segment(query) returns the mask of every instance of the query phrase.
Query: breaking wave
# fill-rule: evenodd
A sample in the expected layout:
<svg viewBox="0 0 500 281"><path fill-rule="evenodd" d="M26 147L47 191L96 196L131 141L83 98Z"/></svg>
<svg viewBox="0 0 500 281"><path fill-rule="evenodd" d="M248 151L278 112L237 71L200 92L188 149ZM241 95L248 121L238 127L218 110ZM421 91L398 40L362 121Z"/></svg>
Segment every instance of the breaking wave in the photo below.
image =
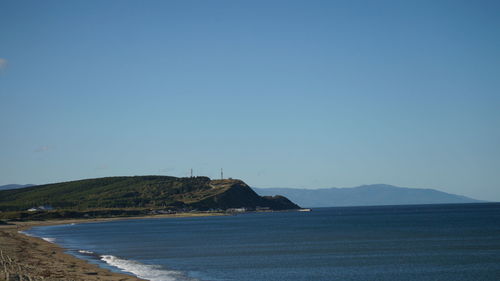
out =
<svg viewBox="0 0 500 281"><path fill-rule="evenodd" d="M40 238L46 241L51 243L55 243L56 238L44 237L39 237L32 234L28 233L24 231L18 231L18 233L28 236L33 237Z"/></svg>
<svg viewBox="0 0 500 281"><path fill-rule="evenodd" d="M42 239L46 241L51 243L55 243L55 240L57 239L53 238L45 237L41 237Z"/></svg>
<svg viewBox="0 0 500 281"><path fill-rule="evenodd" d="M78 250L79 253L90 255L94 254L94 252L85 250Z"/></svg>
<svg viewBox="0 0 500 281"><path fill-rule="evenodd" d="M145 279L152 281L197 281L198 279L191 278L187 276L181 271L167 270L162 268L158 265L148 265L144 264L131 260L122 259L111 255L101 255L100 259L110 265L118 268L126 272L132 273L140 278Z"/></svg>
<svg viewBox="0 0 500 281"><path fill-rule="evenodd" d="M32 237L37 237L24 231L18 231L18 233L20 233L24 235Z"/></svg>

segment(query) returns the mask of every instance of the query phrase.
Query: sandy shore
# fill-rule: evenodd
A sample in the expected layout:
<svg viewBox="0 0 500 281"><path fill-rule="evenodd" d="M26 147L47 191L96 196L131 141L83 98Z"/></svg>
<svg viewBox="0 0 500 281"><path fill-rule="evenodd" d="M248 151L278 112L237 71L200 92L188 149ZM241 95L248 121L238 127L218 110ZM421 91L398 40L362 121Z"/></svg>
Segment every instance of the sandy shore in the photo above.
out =
<svg viewBox="0 0 500 281"><path fill-rule="evenodd" d="M79 259L69 254L63 253L66 250L57 245L38 238L28 236L18 232L36 226L77 223L85 223L129 219L152 218L164 218L194 216L221 215L219 214L208 214L204 213L194 214L163 215L140 217L93 219L65 220L32 222L20 222L10 225L0 225L0 280L7 280L11 281L18 280L34 281L42 280L46 281L55 280L87 280L132 281L143 280L127 274L116 273Z"/></svg>

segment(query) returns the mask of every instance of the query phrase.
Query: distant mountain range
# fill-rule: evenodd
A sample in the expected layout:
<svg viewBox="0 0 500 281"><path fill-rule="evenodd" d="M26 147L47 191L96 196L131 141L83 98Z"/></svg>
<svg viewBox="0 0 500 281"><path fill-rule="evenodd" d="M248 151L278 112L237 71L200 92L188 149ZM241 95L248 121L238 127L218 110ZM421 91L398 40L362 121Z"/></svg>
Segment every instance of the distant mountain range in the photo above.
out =
<svg viewBox="0 0 500 281"><path fill-rule="evenodd" d="M34 186L33 184L19 185L21 184L10 184L6 185L0 186L0 190L4 190L15 189L27 187Z"/></svg>
<svg viewBox="0 0 500 281"><path fill-rule="evenodd" d="M302 189L288 188L253 188L259 195L263 196L271 194L281 194L302 207L325 207L348 206L364 206L387 205L427 204L456 203L480 203L485 201L477 200L463 196L447 193L432 189L412 188L406 188L383 184L375 184L349 188Z"/></svg>

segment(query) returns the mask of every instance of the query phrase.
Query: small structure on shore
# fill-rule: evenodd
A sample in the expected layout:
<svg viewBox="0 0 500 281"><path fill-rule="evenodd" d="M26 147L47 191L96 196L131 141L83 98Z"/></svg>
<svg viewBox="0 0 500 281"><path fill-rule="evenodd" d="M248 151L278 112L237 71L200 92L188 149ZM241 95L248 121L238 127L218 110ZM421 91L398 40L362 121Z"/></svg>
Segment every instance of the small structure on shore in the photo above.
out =
<svg viewBox="0 0 500 281"><path fill-rule="evenodd" d="M233 213L242 213L247 211L247 208L242 207L240 208L232 208L226 209L226 212Z"/></svg>
<svg viewBox="0 0 500 281"><path fill-rule="evenodd" d="M27 210L27 211L31 212L40 211L47 211L55 209L52 206L48 205L42 205L44 206L33 207Z"/></svg>

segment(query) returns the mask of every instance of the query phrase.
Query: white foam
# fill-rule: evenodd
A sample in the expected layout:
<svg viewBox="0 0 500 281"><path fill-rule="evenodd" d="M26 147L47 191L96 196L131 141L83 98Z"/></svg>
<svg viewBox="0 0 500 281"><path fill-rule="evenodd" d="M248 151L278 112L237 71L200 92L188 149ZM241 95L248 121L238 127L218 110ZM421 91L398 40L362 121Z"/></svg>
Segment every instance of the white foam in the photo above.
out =
<svg viewBox="0 0 500 281"><path fill-rule="evenodd" d="M94 252L85 250L78 250L79 253L86 254L94 254Z"/></svg>
<svg viewBox="0 0 500 281"><path fill-rule="evenodd" d="M55 243L56 238L55 240L55 238L42 237L42 239L46 241L51 243Z"/></svg>
<svg viewBox="0 0 500 281"><path fill-rule="evenodd" d="M56 238L43 237L39 237L28 233L24 231L19 231L17 232L23 234L27 236L40 238L46 241L51 243L55 243Z"/></svg>
<svg viewBox="0 0 500 281"><path fill-rule="evenodd" d="M35 237L35 236L23 231L19 231L17 232L27 236L34 237Z"/></svg>
<svg viewBox="0 0 500 281"><path fill-rule="evenodd" d="M46 241L51 243L55 243L56 238L40 237L42 239ZM28 233L24 231L18 231L18 233L24 234L24 235L32 237L35 237L40 238L36 236Z"/></svg>
<svg viewBox="0 0 500 281"><path fill-rule="evenodd" d="M132 273L140 278L145 279L152 281L196 281L197 279L190 278L181 272L180 271L166 270L157 265L148 265L144 264L131 260L121 259L117 257L110 255L101 255L101 260L104 261L108 264L118 268L126 272Z"/></svg>

